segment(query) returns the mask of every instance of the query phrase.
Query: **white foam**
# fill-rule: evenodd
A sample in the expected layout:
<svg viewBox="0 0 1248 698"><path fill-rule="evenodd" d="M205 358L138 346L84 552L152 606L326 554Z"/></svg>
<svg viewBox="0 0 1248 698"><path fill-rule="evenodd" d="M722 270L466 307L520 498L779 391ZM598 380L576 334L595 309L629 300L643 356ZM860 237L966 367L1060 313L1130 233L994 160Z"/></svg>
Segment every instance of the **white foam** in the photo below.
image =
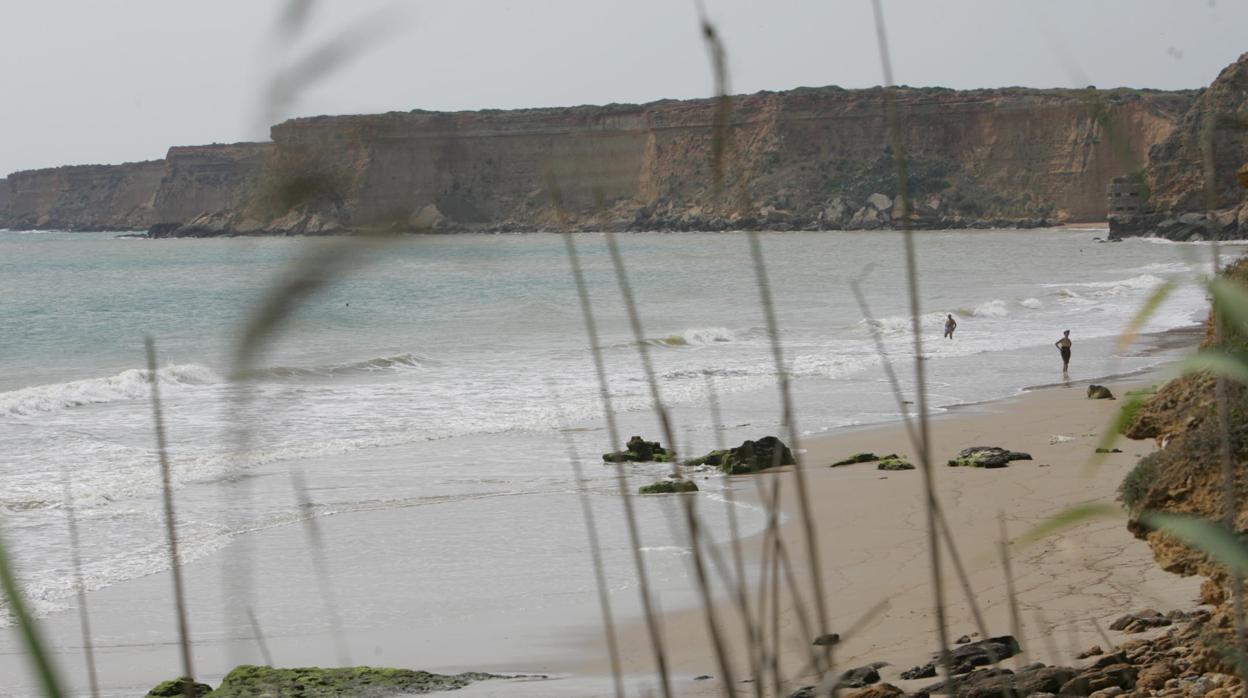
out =
<svg viewBox="0 0 1248 698"><path fill-rule="evenodd" d="M1009 314L1005 301L999 299L995 299L981 304L975 307L971 314L975 317L986 317L990 318L1003 317Z"/></svg>
<svg viewBox="0 0 1248 698"><path fill-rule="evenodd" d="M0 393L0 416L27 416L58 411L81 406L131 400L148 397L151 390L148 371L140 369L129 369L113 376L55 384L36 386ZM208 367L198 364L168 365L156 372L162 388L179 388L219 383L223 380Z"/></svg>
<svg viewBox="0 0 1248 698"><path fill-rule="evenodd" d="M1032 309L1040 309L1043 307L1043 303L1038 298L1031 297L1019 300L1019 305L1025 308Z"/></svg>
<svg viewBox="0 0 1248 698"><path fill-rule="evenodd" d="M685 330L680 336L684 338L687 343L692 344L709 344L730 342L736 340L736 335L732 331L722 327L710 327L708 328L693 328Z"/></svg>

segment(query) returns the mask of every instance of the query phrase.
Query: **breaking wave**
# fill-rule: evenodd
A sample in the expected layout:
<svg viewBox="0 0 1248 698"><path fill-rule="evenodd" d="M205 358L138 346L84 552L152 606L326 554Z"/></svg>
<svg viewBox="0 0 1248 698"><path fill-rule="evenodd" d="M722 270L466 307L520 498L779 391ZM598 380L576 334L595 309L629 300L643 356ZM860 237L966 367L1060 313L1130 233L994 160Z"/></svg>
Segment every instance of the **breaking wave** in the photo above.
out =
<svg viewBox="0 0 1248 698"><path fill-rule="evenodd" d="M1003 317L1009 314L1005 301L998 299L979 304L972 310L971 315L975 317L986 317L990 318Z"/></svg>
<svg viewBox="0 0 1248 698"><path fill-rule="evenodd" d="M146 397L150 391L148 370L142 369L129 369L113 376L29 387L7 392L0 393L0 416L27 416L58 411L81 406L131 400ZM206 366L191 363L167 366L157 370L156 376L162 386L175 389L190 386L208 385L221 382L222 378Z"/></svg>
<svg viewBox="0 0 1248 698"><path fill-rule="evenodd" d="M346 363L304 367L296 366L281 366L259 369L251 373L250 376L260 378L322 377L349 374L395 371L425 367L431 361L429 358L412 353L402 353L393 355Z"/></svg>
<svg viewBox="0 0 1248 698"><path fill-rule="evenodd" d="M679 334L675 334L659 339L648 340L648 343L661 346L676 347L695 345L709 345L736 341L739 337L737 333L722 327L712 327L708 328L689 328Z"/></svg>
<svg viewBox="0 0 1248 698"><path fill-rule="evenodd" d="M36 386L0 393L0 416L29 416L85 406L146 398L150 392L147 369L129 369L112 376ZM359 361L310 367L282 366L257 369L248 374L249 378L263 380L322 377L408 370L425 366L431 360L413 353L402 353ZM191 363L170 365L156 371L162 388L173 390L226 383L226 379L207 366Z"/></svg>

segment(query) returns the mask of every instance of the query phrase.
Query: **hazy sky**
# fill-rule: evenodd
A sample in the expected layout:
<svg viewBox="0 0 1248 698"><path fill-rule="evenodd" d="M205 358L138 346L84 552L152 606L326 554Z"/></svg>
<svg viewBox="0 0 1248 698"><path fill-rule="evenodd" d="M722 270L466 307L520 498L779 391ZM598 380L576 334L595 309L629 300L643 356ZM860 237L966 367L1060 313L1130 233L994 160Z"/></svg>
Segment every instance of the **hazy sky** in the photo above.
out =
<svg viewBox="0 0 1248 698"><path fill-rule="evenodd" d="M293 39L279 38L275 21L286 3L257 0L178 2L167 0L3 0L0 11L0 173L36 167L160 158L169 146L267 138L266 118L415 109L477 109L641 101L708 96L713 85L693 0L322 0L313 4L305 25ZM1182 88L1202 87L1248 48L1248 1L1227 0L883 0L898 83L961 88L1017 85ZM866 87L882 82L869 0L704 0L726 43L734 93L823 85ZM273 114L270 84L277 69L309 55L346 31L350 54Z"/></svg>

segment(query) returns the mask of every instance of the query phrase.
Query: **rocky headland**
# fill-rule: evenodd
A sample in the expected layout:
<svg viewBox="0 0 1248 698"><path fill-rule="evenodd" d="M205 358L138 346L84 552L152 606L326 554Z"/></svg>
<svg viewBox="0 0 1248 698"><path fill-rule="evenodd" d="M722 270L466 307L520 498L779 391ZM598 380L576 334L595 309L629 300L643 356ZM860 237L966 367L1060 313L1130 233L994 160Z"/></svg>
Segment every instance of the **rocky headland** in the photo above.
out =
<svg viewBox="0 0 1248 698"><path fill-rule="evenodd" d="M1210 86L1202 91L1171 133L1149 151L1146 168L1140 176L1122 181L1123 193L1140 199L1109 216L1111 240L1132 236L1155 236L1180 241L1248 238L1248 54L1244 54L1238 61L1225 68Z"/></svg>
<svg viewBox="0 0 1248 698"><path fill-rule="evenodd" d="M872 229L897 227L900 212L893 155L883 119L884 90L823 87L735 96L728 119L717 119L716 100L667 100L644 104L443 113L422 111L293 119L271 127L272 142L172 147L164 161L16 173L0 181L0 228L147 229L154 236L334 234L369 229L416 231ZM1150 152L1171 139L1186 119L1196 91L1002 88L964 91L901 87L890 94L904 116L914 226L921 228L1024 227L1106 220L1107 190L1113 177L1139 175ZM91 177L67 176L81 169Z"/></svg>

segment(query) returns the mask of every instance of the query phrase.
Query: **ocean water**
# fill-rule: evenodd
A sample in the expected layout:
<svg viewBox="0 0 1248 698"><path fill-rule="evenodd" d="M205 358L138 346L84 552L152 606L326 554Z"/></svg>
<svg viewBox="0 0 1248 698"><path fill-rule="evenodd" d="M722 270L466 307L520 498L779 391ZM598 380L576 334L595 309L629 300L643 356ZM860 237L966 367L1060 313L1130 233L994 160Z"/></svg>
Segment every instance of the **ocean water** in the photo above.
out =
<svg viewBox="0 0 1248 698"><path fill-rule="evenodd" d="M82 525L85 585L95 592L168 569L143 346L145 334L156 339L185 562L227 555L251 534L341 515L399 511L411 525L412 555L427 561L409 593L424 622L450 622L489 609L544 609L565 593L589 594L593 581L568 452L582 456L614 592L634 586L613 472L597 458L608 446L596 376L561 236L545 234L414 236L369 253L364 263L304 302L267 347L245 387L230 381L231 357L247 319L275 283L303 256L335 241L290 239L150 241L92 233L0 232L0 532L17 558L24 589L40 617L64 615L73 602L65 507L67 491ZM1071 329L1073 380L1140 370L1175 358L1176 351L1150 340L1117 354L1112 343L1158 283L1172 279L1181 285L1144 329L1154 334L1198 324L1207 303L1197 280L1209 270L1208 247L1143 241L1098 244L1102 230L929 231L918 234L924 343L932 401L937 410L1000 398L1062 378L1054 341ZM776 372L745 234L626 234L619 237L664 401L672 406L681 453L700 454L717 444L781 432ZM909 390L913 359L900 234L867 233L764 233L761 238L802 435L899 417L871 337L878 329ZM577 235L623 436L661 438L648 387L602 234ZM673 498L638 498L647 555L672 604L684 603L686 548ZM726 516L723 479L706 475L698 501L713 523ZM370 560L331 553L329 562L357 585ZM347 625L386 615L343 592ZM875 319L864 320L848 285L860 277ZM628 470L634 486L662 476L665 466L635 465ZM762 529L762 511L736 504L745 533ZM708 385L722 402L721 424L713 424L707 406ZM946 312L960 323L953 341L940 337ZM291 633L304 620L294 611L276 624ZM305 482L310 503L302 505L291 486Z"/></svg>

